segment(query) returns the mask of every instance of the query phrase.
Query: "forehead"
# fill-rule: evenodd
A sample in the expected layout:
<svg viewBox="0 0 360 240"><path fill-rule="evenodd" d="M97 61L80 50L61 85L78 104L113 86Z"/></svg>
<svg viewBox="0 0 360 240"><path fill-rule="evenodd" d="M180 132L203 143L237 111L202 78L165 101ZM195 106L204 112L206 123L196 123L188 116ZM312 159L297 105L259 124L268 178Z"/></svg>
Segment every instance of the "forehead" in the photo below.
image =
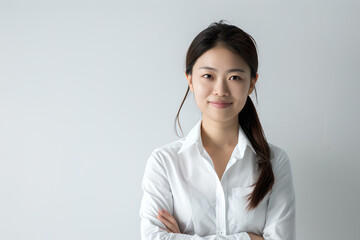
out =
<svg viewBox="0 0 360 240"><path fill-rule="evenodd" d="M220 71L225 71L229 69L240 68L244 70L246 72L250 72L250 69L248 65L245 61L240 55L236 54L228 49L224 47L220 46L216 46L216 47L210 49L198 58L194 66L194 70L198 70L198 68L205 67L210 67L218 69Z"/></svg>

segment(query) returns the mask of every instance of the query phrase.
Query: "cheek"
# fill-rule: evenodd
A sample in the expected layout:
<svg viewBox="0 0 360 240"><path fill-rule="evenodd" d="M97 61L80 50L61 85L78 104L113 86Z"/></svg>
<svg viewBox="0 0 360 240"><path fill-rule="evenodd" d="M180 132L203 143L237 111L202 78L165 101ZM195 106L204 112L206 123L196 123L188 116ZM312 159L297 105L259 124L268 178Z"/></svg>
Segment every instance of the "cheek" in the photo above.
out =
<svg viewBox="0 0 360 240"><path fill-rule="evenodd" d="M231 89L230 88L231 94L234 96L238 96L235 98L239 99L243 99L245 97L246 99L248 92L249 88L248 84L239 84L237 85L233 85Z"/></svg>
<svg viewBox="0 0 360 240"><path fill-rule="evenodd" d="M212 90L212 86L209 84L203 84L196 82L196 84L194 84L194 92L195 98L199 99L207 98L210 94L211 96Z"/></svg>

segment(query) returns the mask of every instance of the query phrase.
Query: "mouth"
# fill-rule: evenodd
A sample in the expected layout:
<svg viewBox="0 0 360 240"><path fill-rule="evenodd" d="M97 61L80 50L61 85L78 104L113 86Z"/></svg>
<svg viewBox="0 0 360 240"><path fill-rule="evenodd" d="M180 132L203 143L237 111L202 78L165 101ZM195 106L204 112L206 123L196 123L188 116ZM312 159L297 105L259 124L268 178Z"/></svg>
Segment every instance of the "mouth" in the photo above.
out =
<svg viewBox="0 0 360 240"><path fill-rule="evenodd" d="M225 108L229 107L232 103L230 102L223 102L217 101L219 102L215 101L211 101L208 103L214 107L222 109Z"/></svg>

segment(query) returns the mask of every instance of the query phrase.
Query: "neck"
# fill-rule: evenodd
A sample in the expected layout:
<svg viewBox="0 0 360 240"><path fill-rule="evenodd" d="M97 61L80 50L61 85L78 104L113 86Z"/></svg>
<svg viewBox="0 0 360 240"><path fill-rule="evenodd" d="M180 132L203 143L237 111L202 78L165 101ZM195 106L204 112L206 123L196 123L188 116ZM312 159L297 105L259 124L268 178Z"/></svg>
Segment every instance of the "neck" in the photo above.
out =
<svg viewBox="0 0 360 240"><path fill-rule="evenodd" d="M239 124L237 117L227 122L217 122L204 118L202 119L201 130L201 136L204 147L222 149L229 147L235 147L238 142L238 138Z"/></svg>

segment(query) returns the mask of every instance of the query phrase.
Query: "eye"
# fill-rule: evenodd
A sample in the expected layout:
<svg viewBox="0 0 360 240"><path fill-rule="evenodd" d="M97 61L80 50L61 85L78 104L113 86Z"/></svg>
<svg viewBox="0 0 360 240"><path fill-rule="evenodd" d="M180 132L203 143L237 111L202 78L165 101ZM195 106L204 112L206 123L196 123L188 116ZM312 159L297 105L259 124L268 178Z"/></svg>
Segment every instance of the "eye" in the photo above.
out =
<svg viewBox="0 0 360 240"><path fill-rule="evenodd" d="M202 76L208 79L212 78L213 77L209 74L205 74Z"/></svg>
<svg viewBox="0 0 360 240"><path fill-rule="evenodd" d="M241 80L241 78L240 77L235 75L236 76L231 76L230 79L233 80Z"/></svg>

